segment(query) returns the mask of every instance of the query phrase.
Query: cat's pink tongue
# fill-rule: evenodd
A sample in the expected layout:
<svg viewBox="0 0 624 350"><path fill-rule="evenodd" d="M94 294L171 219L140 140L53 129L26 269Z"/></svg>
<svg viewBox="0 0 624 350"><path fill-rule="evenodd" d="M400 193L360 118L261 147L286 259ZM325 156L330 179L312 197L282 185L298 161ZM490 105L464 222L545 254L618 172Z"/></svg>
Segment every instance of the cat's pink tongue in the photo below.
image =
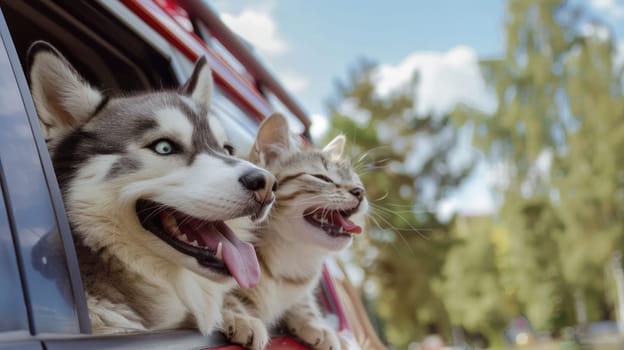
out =
<svg viewBox="0 0 624 350"><path fill-rule="evenodd" d="M333 223L336 224L340 225L345 231L354 234L359 234L362 232L362 228L351 221L349 219L342 216L339 211L333 211L332 214Z"/></svg>

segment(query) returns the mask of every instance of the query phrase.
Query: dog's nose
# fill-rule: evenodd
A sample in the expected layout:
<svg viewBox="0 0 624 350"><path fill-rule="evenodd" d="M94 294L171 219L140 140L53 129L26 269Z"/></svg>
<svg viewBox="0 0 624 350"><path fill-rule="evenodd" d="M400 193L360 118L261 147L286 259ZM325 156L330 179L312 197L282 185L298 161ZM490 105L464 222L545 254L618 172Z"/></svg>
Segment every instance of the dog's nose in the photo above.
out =
<svg viewBox="0 0 624 350"><path fill-rule="evenodd" d="M239 178L239 182L247 189L254 192L256 201L260 203L265 203L271 201L273 198L273 192L276 190L277 186L276 180L274 176L268 172L263 170L257 169L248 172Z"/></svg>
<svg viewBox="0 0 624 350"><path fill-rule="evenodd" d="M348 191L360 201L362 201L362 200L364 196L364 189L360 187L356 187Z"/></svg>

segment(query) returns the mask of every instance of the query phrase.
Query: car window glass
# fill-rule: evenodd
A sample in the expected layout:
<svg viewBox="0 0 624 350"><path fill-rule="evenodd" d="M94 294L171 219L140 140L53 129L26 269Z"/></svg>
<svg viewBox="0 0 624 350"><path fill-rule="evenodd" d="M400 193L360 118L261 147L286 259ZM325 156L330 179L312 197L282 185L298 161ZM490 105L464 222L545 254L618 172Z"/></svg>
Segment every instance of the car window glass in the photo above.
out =
<svg viewBox="0 0 624 350"><path fill-rule="evenodd" d="M14 244L7 214L2 187L0 185L0 296L0 315L11 315L11 317L0 317L0 332L26 330L28 330L28 323L26 309L24 302L22 287L19 274ZM0 184L2 184L1 173L0 175ZM0 87L0 94L3 92Z"/></svg>
<svg viewBox="0 0 624 350"><path fill-rule="evenodd" d="M79 328L74 305L65 252L63 248L49 191L31 128L19 88L4 44L0 49L0 76L3 76L0 95L5 103L0 111L0 139L2 143L0 150L0 159L4 183L4 196L11 205L7 208L12 219L13 232L24 276L24 288L30 302L33 321L34 332L62 332L69 333L78 332Z"/></svg>
<svg viewBox="0 0 624 350"><path fill-rule="evenodd" d="M230 141L235 147L237 156L246 156L249 152L253 144L258 126L258 122L254 119L240 107L235 103L221 90L216 88L213 98L213 104L210 111L219 118L223 125Z"/></svg>

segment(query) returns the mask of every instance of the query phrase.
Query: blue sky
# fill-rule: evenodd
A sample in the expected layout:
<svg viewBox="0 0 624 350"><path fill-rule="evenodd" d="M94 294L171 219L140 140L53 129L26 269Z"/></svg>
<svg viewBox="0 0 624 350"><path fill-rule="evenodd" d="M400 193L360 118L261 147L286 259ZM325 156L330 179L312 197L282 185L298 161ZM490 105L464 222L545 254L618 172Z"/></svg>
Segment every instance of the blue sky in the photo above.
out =
<svg viewBox="0 0 624 350"><path fill-rule="evenodd" d="M248 31L265 32L257 22L263 19L269 20L275 32L257 36L258 40L248 40L258 47L258 41L264 42L279 41L282 49L257 50L259 54L294 92L310 114L325 113L324 102L333 92L333 83L338 78L344 77L348 69L361 56L379 63L396 64L413 52L427 51L444 52L461 45L473 49L480 58L500 56L503 49L503 33L505 2L501 0L486 0L472 1L458 0L374 2L370 1L292 0L208 0L216 9L233 20L225 22L231 24L238 19L237 25L232 26L235 30L246 27ZM608 19L621 41L624 30L624 0L576 0L575 3L585 3L595 10L596 15ZM258 17L247 16L247 21L242 17L245 12Z"/></svg>
<svg viewBox="0 0 624 350"><path fill-rule="evenodd" d="M311 116L317 132L324 124L326 113L325 102L334 92L334 81L346 78L348 69L360 58L366 58L380 64L378 83L382 93L396 87L416 70L422 72L418 98L422 103L417 107L440 112L451 108L459 101L488 111L496 107L491 95L480 78L476 64L480 58L490 58L502 55L504 47L503 34L505 1L501 0L374 1L286 0L207 0L219 12L225 23L254 46L257 53L301 103ZM489 194L498 174L488 164L481 162L472 177L450 198L437 209L440 213L458 211L472 215L493 210L493 197ZM575 3L587 6L595 16L605 21L614 32L622 52L621 56L624 62L624 0L570 0ZM587 27L588 34L600 35L593 27Z"/></svg>
<svg viewBox="0 0 624 350"><path fill-rule="evenodd" d="M292 0L288 1L209 1L218 11L239 17L246 10L270 17L276 29L275 36L284 43L284 51L257 50L279 75L286 75L284 81L288 84L289 80L302 81L301 88L294 88L297 97L310 114L325 113L324 102L333 92L333 84L336 79L345 77L348 69L359 57L366 57L380 63L398 63L413 51L436 51L443 52L459 45L473 47L480 56L493 56L501 53L502 46L503 2L499 0L480 0L478 7L471 1L444 0L440 1L394 1L388 7L388 2L362 2L321 0L317 1Z"/></svg>

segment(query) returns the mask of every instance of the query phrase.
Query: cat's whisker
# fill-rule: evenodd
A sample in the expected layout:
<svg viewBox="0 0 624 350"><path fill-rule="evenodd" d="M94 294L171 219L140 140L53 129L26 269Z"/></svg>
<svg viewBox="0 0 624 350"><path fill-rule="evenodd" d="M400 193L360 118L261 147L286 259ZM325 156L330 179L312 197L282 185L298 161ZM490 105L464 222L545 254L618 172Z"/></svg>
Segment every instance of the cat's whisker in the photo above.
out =
<svg viewBox="0 0 624 350"><path fill-rule="evenodd" d="M388 149L392 148L388 145L383 145L381 146L375 147L364 152L360 155L358 159L354 164L354 166L358 164L374 152L384 149Z"/></svg>
<svg viewBox="0 0 624 350"><path fill-rule="evenodd" d="M402 212L390 210L381 206L377 206L373 205L374 210L373 214L386 219L386 218L382 216L383 214L392 215L398 218L407 225L408 229L402 229L392 225L394 229L399 229L397 230L405 231L409 230L419 232L423 230L418 228L413 225L411 221L406 218L400 213L408 213L413 214L417 212L411 211L404 211ZM423 235L424 239L427 237Z"/></svg>
<svg viewBox="0 0 624 350"><path fill-rule="evenodd" d="M420 210L409 209L403 210L398 210L387 208L386 205L381 205L374 203L369 203L372 208L378 210L385 212L383 213L394 214L429 214L433 213L432 211Z"/></svg>
<svg viewBox="0 0 624 350"><path fill-rule="evenodd" d="M415 206L412 204L407 204L389 203L384 203L383 205L386 207L397 207L408 208L412 208Z"/></svg>
<svg viewBox="0 0 624 350"><path fill-rule="evenodd" d="M415 253L412 248L409 242L401 232L401 230L396 227L389 222L389 221L384 218L380 216L377 217L380 219L388 225L396 235L400 236L399 237L405 244L412 255L413 256L415 256ZM421 237L427 239L427 237L420 232L420 231L416 229L414 230L409 231L411 232L415 232Z"/></svg>
<svg viewBox="0 0 624 350"><path fill-rule="evenodd" d="M388 190L387 192L380 197L376 199L371 200L371 205L372 204L373 204L372 202L375 202L383 200L387 198L389 194Z"/></svg>
<svg viewBox="0 0 624 350"><path fill-rule="evenodd" d="M391 244L394 249L397 253L398 254L400 254L400 251L394 240L390 241L384 241L384 243L389 244ZM384 231L388 231L382 228L383 226L379 224L379 223L374 217L370 217L370 219L372 219L378 229Z"/></svg>
<svg viewBox="0 0 624 350"><path fill-rule="evenodd" d="M150 208L150 213L146 216L146 220L150 220L156 215L160 215L160 213L167 209L167 206L161 204L157 204L159 205L153 208Z"/></svg>

